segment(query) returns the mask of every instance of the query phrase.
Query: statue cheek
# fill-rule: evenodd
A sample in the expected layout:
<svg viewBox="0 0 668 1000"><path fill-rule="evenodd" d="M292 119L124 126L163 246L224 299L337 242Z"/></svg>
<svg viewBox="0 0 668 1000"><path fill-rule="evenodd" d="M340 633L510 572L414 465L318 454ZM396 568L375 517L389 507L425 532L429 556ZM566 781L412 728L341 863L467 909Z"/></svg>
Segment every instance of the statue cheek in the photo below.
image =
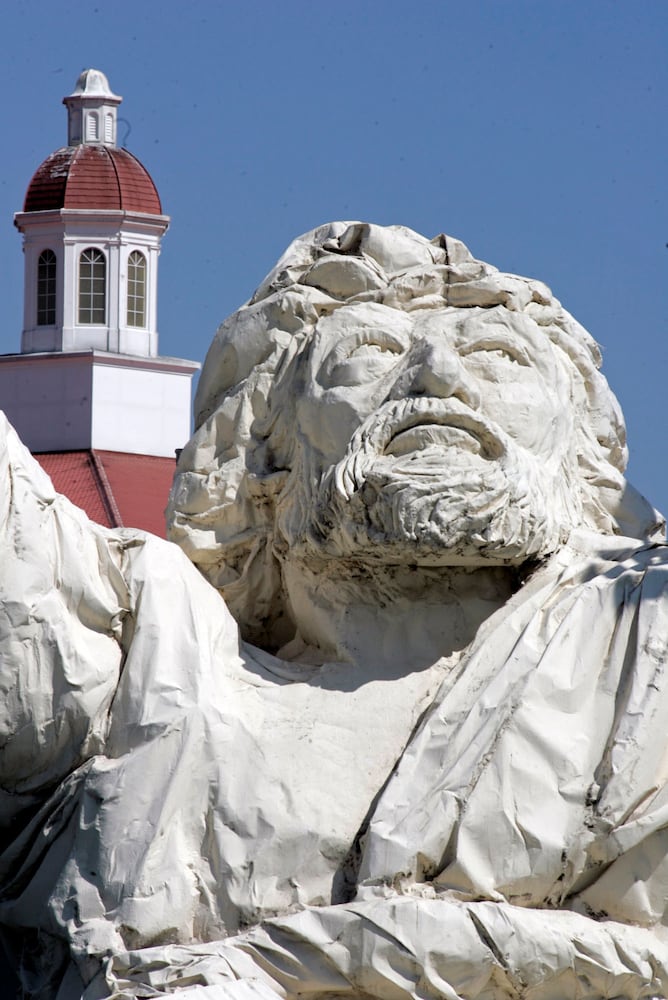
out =
<svg viewBox="0 0 668 1000"><path fill-rule="evenodd" d="M564 406L546 383L539 379L515 382L510 390L508 385L485 385L482 408L486 416L492 420L514 441L529 452L541 457L549 457L562 452L571 436L571 424L568 408Z"/></svg>
<svg viewBox="0 0 668 1000"><path fill-rule="evenodd" d="M299 401L297 409L298 428L303 442L321 455L327 464L334 464L343 458L354 432L367 416L355 405L354 399L346 399L343 394L327 394L327 398L309 398Z"/></svg>

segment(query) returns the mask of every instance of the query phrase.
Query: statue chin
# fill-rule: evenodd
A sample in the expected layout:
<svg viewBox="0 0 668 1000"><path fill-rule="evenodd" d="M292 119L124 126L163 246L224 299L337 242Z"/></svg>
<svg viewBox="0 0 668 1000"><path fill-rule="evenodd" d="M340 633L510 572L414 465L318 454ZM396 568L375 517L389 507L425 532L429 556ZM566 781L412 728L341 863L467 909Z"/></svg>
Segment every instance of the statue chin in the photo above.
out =
<svg viewBox="0 0 668 1000"><path fill-rule="evenodd" d="M377 565L472 566L518 565L550 555L568 537L574 518L577 491L569 489L570 479L563 468L557 478L541 470L536 461L515 449L508 449L500 459L491 462L462 452L451 455L427 451L398 458L349 456L325 477L316 496L309 494L304 476L291 498L290 511L280 521L292 555L317 555L338 558L361 556ZM350 493L342 491L342 483L353 484Z"/></svg>

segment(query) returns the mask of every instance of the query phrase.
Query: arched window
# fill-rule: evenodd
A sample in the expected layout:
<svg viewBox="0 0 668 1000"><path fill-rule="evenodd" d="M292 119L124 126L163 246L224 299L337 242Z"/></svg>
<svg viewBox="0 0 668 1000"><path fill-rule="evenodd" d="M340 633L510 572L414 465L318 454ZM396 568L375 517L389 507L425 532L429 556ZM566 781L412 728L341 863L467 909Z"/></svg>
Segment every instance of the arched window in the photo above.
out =
<svg viewBox="0 0 668 1000"><path fill-rule="evenodd" d="M110 113L106 113L105 117L104 130L105 143L113 143L113 115Z"/></svg>
<svg viewBox="0 0 668 1000"><path fill-rule="evenodd" d="M37 279L37 326L43 326L54 325L56 321L55 315L56 311L56 255L51 249L45 249L38 258Z"/></svg>
<svg viewBox="0 0 668 1000"><path fill-rule="evenodd" d="M142 253L134 251L129 254L128 261L127 306L127 325L135 327L145 327L146 323L146 260Z"/></svg>
<svg viewBox="0 0 668 1000"><path fill-rule="evenodd" d="M106 324L106 261L102 252L95 248L88 248L81 253L79 260L79 324Z"/></svg>

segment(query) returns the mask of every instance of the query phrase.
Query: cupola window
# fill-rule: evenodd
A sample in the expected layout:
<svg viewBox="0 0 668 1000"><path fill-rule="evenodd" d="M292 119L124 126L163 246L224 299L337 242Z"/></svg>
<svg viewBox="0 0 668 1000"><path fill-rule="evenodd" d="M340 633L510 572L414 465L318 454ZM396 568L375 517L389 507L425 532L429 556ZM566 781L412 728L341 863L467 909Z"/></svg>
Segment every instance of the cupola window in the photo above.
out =
<svg viewBox="0 0 668 1000"><path fill-rule="evenodd" d="M97 141L99 138L99 125L98 114L95 112L90 112L87 117L86 126L87 130L87 134L86 136L89 141Z"/></svg>
<svg viewBox="0 0 668 1000"><path fill-rule="evenodd" d="M82 117L80 109L70 112L69 125L69 130L68 143L71 145L75 145L81 143L82 131L81 133L82 123Z"/></svg>
<svg viewBox="0 0 668 1000"><path fill-rule="evenodd" d="M56 325L56 256L53 250L45 249L38 258L37 279L37 326L43 326Z"/></svg>
<svg viewBox="0 0 668 1000"><path fill-rule="evenodd" d="M79 324L106 324L106 261L103 253L95 248L88 248L81 253L79 260Z"/></svg>
<svg viewBox="0 0 668 1000"><path fill-rule="evenodd" d="M134 327L145 327L146 323L146 259L143 254L137 251L129 253L128 264L127 309L127 325Z"/></svg>

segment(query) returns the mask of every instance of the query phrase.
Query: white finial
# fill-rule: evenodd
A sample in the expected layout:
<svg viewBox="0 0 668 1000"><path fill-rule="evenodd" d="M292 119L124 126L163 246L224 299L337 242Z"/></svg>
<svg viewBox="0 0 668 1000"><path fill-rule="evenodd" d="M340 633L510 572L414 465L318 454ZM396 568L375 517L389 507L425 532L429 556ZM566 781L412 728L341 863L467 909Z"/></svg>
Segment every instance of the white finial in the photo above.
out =
<svg viewBox="0 0 668 1000"><path fill-rule="evenodd" d="M83 71L78 78L73 93L62 99L68 110L68 145L95 144L116 145L117 107L123 99L112 92L105 74L98 70L90 68Z"/></svg>

